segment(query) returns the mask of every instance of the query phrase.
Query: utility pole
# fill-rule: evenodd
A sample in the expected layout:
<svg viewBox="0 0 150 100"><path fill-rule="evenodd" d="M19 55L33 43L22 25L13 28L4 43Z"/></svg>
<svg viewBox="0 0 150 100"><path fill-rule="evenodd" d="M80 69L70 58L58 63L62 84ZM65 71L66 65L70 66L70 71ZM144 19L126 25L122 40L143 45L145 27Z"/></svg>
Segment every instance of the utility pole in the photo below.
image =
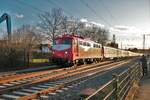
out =
<svg viewBox="0 0 150 100"><path fill-rule="evenodd" d="M122 41L121 43L121 50L122 48Z"/></svg>
<svg viewBox="0 0 150 100"><path fill-rule="evenodd" d="M145 34L143 34L143 51L145 48Z"/></svg>
<svg viewBox="0 0 150 100"><path fill-rule="evenodd" d="M143 34L143 52L146 48L146 36L150 36L150 34Z"/></svg>
<svg viewBox="0 0 150 100"><path fill-rule="evenodd" d="M113 43L116 43L116 37L114 33L113 36Z"/></svg>

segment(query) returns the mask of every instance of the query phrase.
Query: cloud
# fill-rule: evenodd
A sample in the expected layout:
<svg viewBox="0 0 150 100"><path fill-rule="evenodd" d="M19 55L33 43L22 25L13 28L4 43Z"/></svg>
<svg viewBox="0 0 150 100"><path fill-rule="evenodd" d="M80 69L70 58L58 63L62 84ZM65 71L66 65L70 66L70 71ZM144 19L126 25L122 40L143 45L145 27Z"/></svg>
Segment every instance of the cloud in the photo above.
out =
<svg viewBox="0 0 150 100"><path fill-rule="evenodd" d="M24 15L22 14L17 14L15 15L17 19L21 19L24 18Z"/></svg>
<svg viewBox="0 0 150 100"><path fill-rule="evenodd" d="M114 28L120 30L121 31L128 32L131 33L129 32L133 33L136 33L142 31L137 28L133 26L120 26L116 25L115 27L114 25Z"/></svg>
<svg viewBox="0 0 150 100"><path fill-rule="evenodd" d="M96 22L90 22L93 24L100 27L104 27L104 25Z"/></svg>
<svg viewBox="0 0 150 100"><path fill-rule="evenodd" d="M88 20L84 18L80 19L81 22L88 22Z"/></svg>
<svg viewBox="0 0 150 100"><path fill-rule="evenodd" d="M89 21L85 18L83 18L79 20L83 23L85 23L86 27L90 27L94 26L104 28L105 26L103 24L92 21Z"/></svg>
<svg viewBox="0 0 150 100"><path fill-rule="evenodd" d="M139 29L133 26L127 26L119 25L115 25L115 26L110 28L111 33L112 32L121 33L129 34L134 33L139 33L143 32Z"/></svg>
<svg viewBox="0 0 150 100"><path fill-rule="evenodd" d="M114 28L120 30L125 30L123 31L127 30L131 30L136 29L135 27L131 26L127 26L115 25Z"/></svg>

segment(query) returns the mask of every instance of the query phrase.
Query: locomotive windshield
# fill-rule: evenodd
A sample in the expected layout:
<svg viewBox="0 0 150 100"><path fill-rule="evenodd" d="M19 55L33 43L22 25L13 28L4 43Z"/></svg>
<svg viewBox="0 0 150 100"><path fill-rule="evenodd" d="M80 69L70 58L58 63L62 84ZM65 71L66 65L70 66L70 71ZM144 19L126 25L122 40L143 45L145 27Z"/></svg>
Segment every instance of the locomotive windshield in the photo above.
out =
<svg viewBox="0 0 150 100"><path fill-rule="evenodd" d="M64 44L71 44L72 42L72 40L67 38L65 39L59 39L55 40L55 44L54 42L55 45Z"/></svg>

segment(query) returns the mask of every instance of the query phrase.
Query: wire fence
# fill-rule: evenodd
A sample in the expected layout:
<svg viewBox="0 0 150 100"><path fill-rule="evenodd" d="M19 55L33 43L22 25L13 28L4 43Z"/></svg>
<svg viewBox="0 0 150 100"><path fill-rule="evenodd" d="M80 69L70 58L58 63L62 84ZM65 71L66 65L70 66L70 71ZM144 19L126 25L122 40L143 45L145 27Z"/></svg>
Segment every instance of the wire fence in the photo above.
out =
<svg viewBox="0 0 150 100"><path fill-rule="evenodd" d="M112 80L111 80L102 86L94 93L85 99L88 100L124 100L129 90L132 86L134 82L139 82L139 81L141 78L143 74L142 73L142 68L140 63L136 63L129 68L120 74L114 74Z"/></svg>

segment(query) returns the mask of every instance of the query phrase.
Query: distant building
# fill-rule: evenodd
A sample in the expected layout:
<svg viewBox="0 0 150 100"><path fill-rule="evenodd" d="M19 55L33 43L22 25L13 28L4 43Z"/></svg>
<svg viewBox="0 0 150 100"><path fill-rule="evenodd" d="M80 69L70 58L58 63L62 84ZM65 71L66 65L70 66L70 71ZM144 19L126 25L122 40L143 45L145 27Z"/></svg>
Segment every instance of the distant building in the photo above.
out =
<svg viewBox="0 0 150 100"><path fill-rule="evenodd" d="M51 52L51 48L52 42L48 41L50 40L44 40L46 41L42 41L42 44L41 42L40 47L41 51L46 53Z"/></svg>

